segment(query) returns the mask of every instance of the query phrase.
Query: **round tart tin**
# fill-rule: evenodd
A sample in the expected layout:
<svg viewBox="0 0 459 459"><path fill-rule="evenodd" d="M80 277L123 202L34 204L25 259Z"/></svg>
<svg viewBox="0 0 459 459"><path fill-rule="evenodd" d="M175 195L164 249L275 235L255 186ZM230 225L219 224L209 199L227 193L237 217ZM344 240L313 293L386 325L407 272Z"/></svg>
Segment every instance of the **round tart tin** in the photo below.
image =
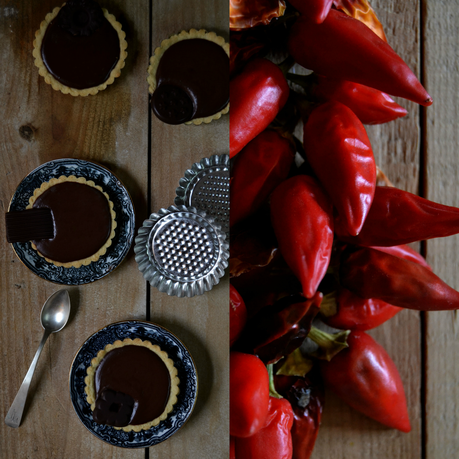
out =
<svg viewBox="0 0 459 459"><path fill-rule="evenodd" d="M208 158L204 158L199 162L193 164L191 168L186 171L183 178L180 179L179 186L176 190L175 204L194 207L199 211L203 211L215 221L228 236L229 228L230 196L230 159L228 154L214 155Z"/></svg>
<svg viewBox="0 0 459 459"><path fill-rule="evenodd" d="M218 283L228 265L229 247L225 235L211 217L207 217L205 213L197 210L196 208L179 205L160 210L150 215L149 219L145 220L136 237L134 250L139 269L146 280L160 291L172 296L185 297L191 297L205 293Z"/></svg>

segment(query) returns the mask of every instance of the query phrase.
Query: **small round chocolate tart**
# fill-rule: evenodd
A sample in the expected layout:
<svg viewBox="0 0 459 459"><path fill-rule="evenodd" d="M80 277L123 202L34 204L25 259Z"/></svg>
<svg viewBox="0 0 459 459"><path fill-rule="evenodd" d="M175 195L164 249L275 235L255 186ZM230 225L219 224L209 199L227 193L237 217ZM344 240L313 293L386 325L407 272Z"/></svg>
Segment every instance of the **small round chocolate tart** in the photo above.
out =
<svg viewBox="0 0 459 459"><path fill-rule="evenodd" d="M34 42L34 51L35 63L46 82L52 85L53 89L76 96L94 94L104 89L118 77L125 61L127 44L125 40L125 33L121 30L121 26L112 15L102 8L93 0L69 0L60 8L54 9L52 13L48 14L36 34L36 38Z"/></svg>
<svg viewBox="0 0 459 459"><path fill-rule="evenodd" d="M197 124L207 123L219 118L229 110L229 46L222 37L218 37L215 33L192 29L188 32L183 31L179 34L164 40L151 59L148 74L149 89L151 94L151 107L155 115L162 121L168 124Z"/></svg>
<svg viewBox="0 0 459 459"><path fill-rule="evenodd" d="M48 261L58 266L69 267L79 267L98 260L106 251L111 244L115 233L116 224L113 204L101 187L97 186L91 181L73 176L67 177L63 176L44 183L35 191L29 202L28 208L47 208L51 210L55 236L51 239L44 239L32 241L32 247L43 257Z"/></svg>
<svg viewBox="0 0 459 459"><path fill-rule="evenodd" d="M87 399L93 411L93 418L95 422L121 428L126 431L133 431L147 430L167 418L177 400L177 395L179 391L179 380L177 376L177 370L168 355L157 346L137 338L133 340L127 339L110 344L100 351L92 361L85 378Z"/></svg>

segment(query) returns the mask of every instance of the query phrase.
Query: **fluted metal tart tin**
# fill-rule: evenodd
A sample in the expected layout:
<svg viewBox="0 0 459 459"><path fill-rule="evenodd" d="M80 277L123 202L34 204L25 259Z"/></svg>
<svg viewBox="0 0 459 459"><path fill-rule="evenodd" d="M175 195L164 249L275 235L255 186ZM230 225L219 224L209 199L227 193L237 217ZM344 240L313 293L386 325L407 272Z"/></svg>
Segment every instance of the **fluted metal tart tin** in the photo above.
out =
<svg viewBox="0 0 459 459"><path fill-rule="evenodd" d="M144 277L151 285L171 296L185 297L191 297L205 293L218 283L228 265L229 249L225 234L211 217L193 207L180 205L161 209L156 213L151 214L149 219L145 220L135 239L135 258Z"/></svg>
<svg viewBox="0 0 459 459"><path fill-rule="evenodd" d="M229 186L230 182L230 159L228 154L214 155L208 158L204 158L199 162L193 164L192 167L185 172L184 177L180 179L179 186L176 190L175 204L195 207L200 211L204 211L206 215L212 217L225 233L229 232L230 190Z"/></svg>

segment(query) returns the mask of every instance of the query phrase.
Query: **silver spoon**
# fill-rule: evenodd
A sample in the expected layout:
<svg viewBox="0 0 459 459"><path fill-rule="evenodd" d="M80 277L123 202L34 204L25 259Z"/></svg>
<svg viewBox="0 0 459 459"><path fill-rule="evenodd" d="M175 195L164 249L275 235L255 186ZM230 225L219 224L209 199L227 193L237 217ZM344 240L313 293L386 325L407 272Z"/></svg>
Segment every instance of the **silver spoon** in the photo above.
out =
<svg viewBox="0 0 459 459"><path fill-rule="evenodd" d="M60 331L67 323L70 313L70 298L67 290L59 290L50 296L44 304L41 313L41 323L45 331L36 353L19 390L5 418L5 422L8 426L16 428L20 425L31 381L40 355L46 341L50 334Z"/></svg>

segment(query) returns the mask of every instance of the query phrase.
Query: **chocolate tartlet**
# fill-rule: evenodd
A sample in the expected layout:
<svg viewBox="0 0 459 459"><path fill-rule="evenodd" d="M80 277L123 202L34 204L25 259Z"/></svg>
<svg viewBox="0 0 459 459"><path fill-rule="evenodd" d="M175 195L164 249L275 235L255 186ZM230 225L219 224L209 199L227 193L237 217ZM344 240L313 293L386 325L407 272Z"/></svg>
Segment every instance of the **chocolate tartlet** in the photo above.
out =
<svg viewBox="0 0 459 459"><path fill-rule="evenodd" d="M87 401L91 406L94 421L100 424L106 424L123 430L127 432L146 430L157 425L166 418L177 401L177 395L179 391L179 379L173 362L165 351L161 350L159 346L137 338L133 340L129 339L119 340L104 347L91 362L91 366L87 368L87 374L85 378Z"/></svg>
<svg viewBox="0 0 459 459"><path fill-rule="evenodd" d="M40 74L53 89L75 96L82 96L93 95L102 90L114 82L115 78L119 77L127 56L125 34L115 17L102 8L94 0L70 0L60 8L58 7L48 14L35 35L33 55Z"/></svg>
<svg viewBox="0 0 459 459"><path fill-rule="evenodd" d="M193 124L198 125L216 120L229 111L229 45L223 38L218 36L213 32L192 29L188 32L184 31L163 41L151 58L148 73L149 92L152 94L151 103L152 110L159 119L168 124Z"/></svg>
<svg viewBox="0 0 459 459"><path fill-rule="evenodd" d="M54 228L54 237L50 239L44 239L32 241L32 247L49 262L66 268L73 267L77 268L95 261L105 254L115 235L116 217L113 207L108 195L98 186L82 177L69 176L69 177L62 176L44 183L35 190L29 201L28 209L34 209L47 208L51 209Z"/></svg>

